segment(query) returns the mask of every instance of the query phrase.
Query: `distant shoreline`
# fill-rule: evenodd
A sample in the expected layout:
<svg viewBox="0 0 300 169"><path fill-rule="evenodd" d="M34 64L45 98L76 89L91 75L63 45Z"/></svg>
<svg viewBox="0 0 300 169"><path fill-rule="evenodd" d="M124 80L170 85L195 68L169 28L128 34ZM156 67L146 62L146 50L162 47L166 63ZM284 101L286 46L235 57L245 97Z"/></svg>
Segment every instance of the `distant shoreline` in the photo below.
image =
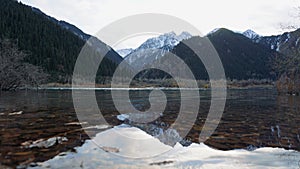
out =
<svg viewBox="0 0 300 169"><path fill-rule="evenodd" d="M71 84L53 83L50 83L41 85L37 88L29 88L27 89L49 90L70 90L74 89L95 90L107 90L116 89L123 90L127 90L129 89L125 86L114 87L112 88L110 84L97 84L93 85L88 84L82 85L84 87L77 87L73 88ZM252 80L242 80L238 81L227 81L227 89L240 89L261 88L276 88L275 84L276 83L272 81ZM130 90L151 90L155 89L170 90L177 90L180 88L176 85L173 84L175 83L169 84L168 80L158 80L154 82L146 82L144 81L140 83L139 82L135 82L131 85L130 86ZM181 89L203 90L209 90L210 86L209 81L205 81L200 80L202 81L197 81L199 87L197 88L183 88Z"/></svg>
<svg viewBox="0 0 300 169"><path fill-rule="evenodd" d="M27 90L25 89L34 90L180 90L178 89L187 90L209 90L212 88L188 88L170 87L134 87L126 88L122 87L118 88L114 88L106 86L107 87L90 87L92 88L86 87L78 88L74 88L71 86L42 86L44 87L32 88L23 88L20 90ZM252 86L246 86L242 87L236 86L227 86L227 89L251 89L258 88L271 89L275 89L275 86L273 85L256 85Z"/></svg>

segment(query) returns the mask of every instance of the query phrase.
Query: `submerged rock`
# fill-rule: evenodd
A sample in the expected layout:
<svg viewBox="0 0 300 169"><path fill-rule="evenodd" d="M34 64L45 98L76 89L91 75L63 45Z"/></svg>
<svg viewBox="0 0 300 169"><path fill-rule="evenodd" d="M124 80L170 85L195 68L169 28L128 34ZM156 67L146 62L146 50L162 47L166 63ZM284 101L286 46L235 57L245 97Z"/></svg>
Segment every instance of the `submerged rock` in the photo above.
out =
<svg viewBox="0 0 300 169"><path fill-rule="evenodd" d="M23 111L19 111L17 112L13 112L8 114L9 116L16 115L20 115L24 112Z"/></svg>
<svg viewBox="0 0 300 169"><path fill-rule="evenodd" d="M106 146L100 148L106 152L117 153L121 152L120 151L118 148L110 147L104 147Z"/></svg>
<svg viewBox="0 0 300 169"><path fill-rule="evenodd" d="M156 165L160 166L161 165L165 165L173 163L173 161L161 161L163 162L158 162L150 163L151 166Z"/></svg>
<svg viewBox="0 0 300 169"><path fill-rule="evenodd" d="M54 146L56 144L61 144L61 143L69 140L65 137L52 137L54 138L50 138L45 140L46 139L41 139L34 141L28 141L21 144L23 148L36 148L34 147L41 148L48 148Z"/></svg>

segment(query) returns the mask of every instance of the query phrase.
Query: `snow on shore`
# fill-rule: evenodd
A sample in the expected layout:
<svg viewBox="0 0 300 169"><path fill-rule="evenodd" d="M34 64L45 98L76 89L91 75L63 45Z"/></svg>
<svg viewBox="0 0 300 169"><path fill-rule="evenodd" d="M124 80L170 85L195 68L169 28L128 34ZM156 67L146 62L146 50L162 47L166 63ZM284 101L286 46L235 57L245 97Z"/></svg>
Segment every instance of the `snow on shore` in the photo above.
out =
<svg viewBox="0 0 300 169"><path fill-rule="evenodd" d="M155 138L147 134L138 128L122 125L105 131L100 133L93 139L85 142L83 146L76 148L77 153L63 153L50 160L38 164L37 168L198 168L259 168L263 169L268 168L299 168L300 152L293 151L276 148L261 148L254 151L240 150L222 151L213 149L203 144L193 144L188 147L184 147L177 143L174 148L160 142Z"/></svg>

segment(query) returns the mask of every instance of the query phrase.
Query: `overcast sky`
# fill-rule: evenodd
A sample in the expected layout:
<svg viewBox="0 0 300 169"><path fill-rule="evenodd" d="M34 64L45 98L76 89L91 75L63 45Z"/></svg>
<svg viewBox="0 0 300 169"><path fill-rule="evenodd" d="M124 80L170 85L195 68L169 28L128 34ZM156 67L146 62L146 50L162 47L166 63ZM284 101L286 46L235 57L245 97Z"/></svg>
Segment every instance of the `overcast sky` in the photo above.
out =
<svg viewBox="0 0 300 169"><path fill-rule="evenodd" d="M280 24L288 24L294 22L293 18L295 15L295 7L300 6L300 0L20 0L24 3L41 9L43 12L60 20L64 20L77 26L85 32L93 35L104 26L112 22L125 16L129 16L134 14L147 13L159 13L172 15L185 20L197 27L203 34L206 34L215 28L225 27L226 28L237 31L243 31L247 29L251 29L262 35L270 35L282 33L282 29L280 28Z"/></svg>

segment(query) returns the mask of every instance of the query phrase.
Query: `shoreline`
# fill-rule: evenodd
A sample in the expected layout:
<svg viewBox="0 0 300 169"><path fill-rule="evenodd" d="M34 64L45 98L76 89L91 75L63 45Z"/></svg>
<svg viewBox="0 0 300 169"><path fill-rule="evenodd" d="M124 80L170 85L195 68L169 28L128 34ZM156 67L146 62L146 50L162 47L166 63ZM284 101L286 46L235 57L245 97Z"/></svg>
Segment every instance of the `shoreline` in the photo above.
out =
<svg viewBox="0 0 300 169"><path fill-rule="evenodd" d="M96 85L95 87L86 86L88 85L81 87L75 87L75 88L70 84L66 85L42 85L37 88L36 87L22 88L20 89L23 90L74 90L72 89L79 90L125 90L154 90L152 89L159 90L177 90L181 89L186 90L208 90L212 89L208 87L194 88L186 88L172 87L152 86L143 86L145 87L137 86L130 86L129 88L125 87L116 87L112 88L111 86L107 85L100 86ZM257 85L241 86L227 85L227 89L255 89L259 88L266 89L276 89L276 86L272 85Z"/></svg>

